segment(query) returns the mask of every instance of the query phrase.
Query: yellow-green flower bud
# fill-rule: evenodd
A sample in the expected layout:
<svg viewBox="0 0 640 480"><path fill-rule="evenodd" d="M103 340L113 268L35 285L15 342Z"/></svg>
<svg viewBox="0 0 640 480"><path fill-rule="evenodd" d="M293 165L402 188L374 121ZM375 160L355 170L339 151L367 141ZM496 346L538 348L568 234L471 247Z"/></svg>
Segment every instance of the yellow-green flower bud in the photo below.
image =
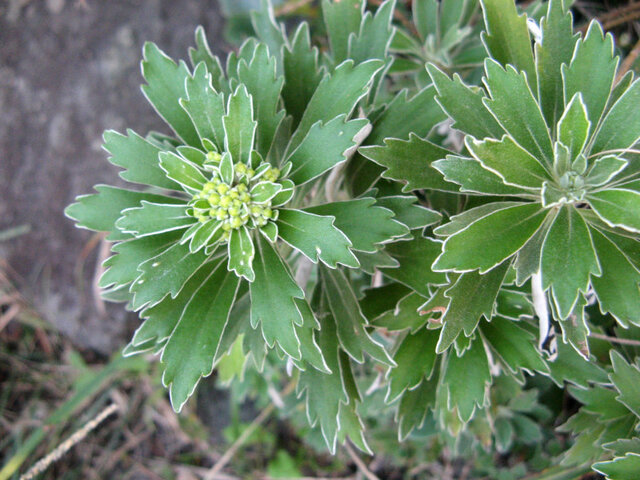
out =
<svg viewBox="0 0 640 480"><path fill-rule="evenodd" d="M228 196L222 196L220 199L219 203L220 207L227 208L231 205L232 199Z"/></svg>
<svg viewBox="0 0 640 480"><path fill-rule="evenodd" d="M226 222L224 223L223 223L221 227L223 231L227 232L231 230L233 228L231 224Z"/></svg>
<svg viewBox="0 0 640 480"><path fill-rule="evenodd" d="M227 184L221 183L218 185L217 185L216 189L219 194L222 195L226 194L229 190L230 188Z"/></svg>
<svg viewBox="0 0 640 480"><path fill-rule="evenodd" d="M236 229L240 228L243 224L243 223L242 219L238 217L234 217L233 219L232 217L230 224L231 228Z"/></svg>
<svg viewBox="0 0 640 480"><path fill-rule="evenodd" d="M210 162L212 162L219 163L221 160L221 156L219 153L210 151L211 152L207 152L206 156L206 160Z"/></svg>
<svg viewBox="0 0 640 480"><path fill-rule="evenodd" d="M211 206L216 206L219 204L220 200L220 195L216 193L212 193L208 198L208 201Z"/></svg>

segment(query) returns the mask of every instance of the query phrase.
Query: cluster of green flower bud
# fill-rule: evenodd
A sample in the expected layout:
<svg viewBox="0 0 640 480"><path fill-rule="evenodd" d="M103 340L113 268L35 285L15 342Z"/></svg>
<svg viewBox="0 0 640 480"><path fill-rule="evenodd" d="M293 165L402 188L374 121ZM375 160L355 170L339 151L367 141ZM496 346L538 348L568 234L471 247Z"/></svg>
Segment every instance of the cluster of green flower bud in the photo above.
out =
<svg viewBox="0 0 640 480"><path fill-rule="evenodd" d="M244 226L251 228L259 228L265 226L268 222L277 220L278 211L273 209L271 199L264 201L252 194L252 187L263 181L276 183L280 176L280 170L271 166L267 162L263 162L255 169L241 162L233 166L234 173L232 183L226 183L223 179L218 167L222 156L216 152L208 152L204 167L211 172L211 179L203 185L202 190L193 196L190 213L202 223L212 220L220 221L223 233L221 240L228 240L233 229L238 229Z"/></svg>

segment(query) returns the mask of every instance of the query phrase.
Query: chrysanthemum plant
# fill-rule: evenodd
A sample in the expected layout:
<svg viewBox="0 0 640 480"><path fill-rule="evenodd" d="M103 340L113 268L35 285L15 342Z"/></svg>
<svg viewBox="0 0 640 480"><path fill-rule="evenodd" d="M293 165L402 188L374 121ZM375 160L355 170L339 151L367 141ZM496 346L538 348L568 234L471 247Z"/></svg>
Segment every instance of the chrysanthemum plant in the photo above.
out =
<svg viewBox="0 0 640 480"><path fill-rule="evenodd" d="M603 473L637 460L631 444L610 446L620 420L637 427L639 369L614 351L610 365L593 360L591 332L604 333L605 322L589 319L598 310L635 336L640 323L640 84L631 73L620 76L612 38L594 21L583 36L574 33L571 14L560 0L549 1L539 22L518 13L512 0L463 1L414 0L413 27L397 32L392 23L395 1L384 1L372 15L361 0L322 1L322 11L328 37L323 54L312 43L306 22L288 36L266 3L252 18L256 33L223 63L209 50L203 30L196 31L196 47L190 51L191 66L171 60L153 44L144 45L143 93L172 130L171 135L106 132L104 145L125 181L140 185L132 190L98 185L96 194L81 196L66 212L80 227L106 232L114 248L100 282L107 298L125 301L144 320L124 353L158 352L174 409L180 411L200 379L238 351L242 370L247 357L261 370L270 351L297 381L298 396L305 399L308 421L319 426L330 449L347 437L368 452L360 416L361 387L369 382L368 393L383 391L387 410L395 411L401 440L429 419L447 435L469 430L484 448L487 434L499 452L507 451L519 435L542 436L533 419L542 414L525 379L536 372L576 386L570 393L586 405L586 422L607 397L613 410L586 427L568 429L589 436L590 453L567 454L566 464L608 457L603 447L620 458L599 466ZM480 31L485 51L482 84L468 85L455 71L468 72L478 54L474 32ZM419 72L401 68L426 56L438 62ZM415 75L412 87L396 91L395 74Z"/></svg>

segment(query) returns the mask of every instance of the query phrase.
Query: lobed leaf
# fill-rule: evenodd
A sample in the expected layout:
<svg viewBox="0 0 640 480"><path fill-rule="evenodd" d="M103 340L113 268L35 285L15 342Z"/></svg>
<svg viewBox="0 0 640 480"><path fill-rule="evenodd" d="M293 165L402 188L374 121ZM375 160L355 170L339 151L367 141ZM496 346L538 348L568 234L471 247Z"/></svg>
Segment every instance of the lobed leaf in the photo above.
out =
<svg viewBox="0 0 640 480"><path fill-rule="evenodd" d="M161 361L165 367L162 379L164 385L168 387L173 408L179 412L192 394L201 377L210 375L213 369L213 365L228 318L238 289L239 281L238 277L224 268L224 261L219 261L211 274L191 298L182 314L163 351Z"/></svg>
<svg viewBox="0 0 640 480"><path fill-rule="evenodd" d="M281 209L277 222L280 238L301 252L313 262L317 263L319 259L331 268L335 268L339 264L355 268L359 265L357 258L351 251L351 243L345 234L334 225L335 218L330 216L322 216L300 210Z"/></svg>
<svg viewBox="0 0 640 480"><path fill-rule="evenodd" d="M152 42L146 42L143 49L144 59L142 63L142 74L148 84L141 87L145 96L157 112L186 144L199 148L202 146L197 131L188 115L180 105L179 100L185 96L185 82L189 75L189 70L182 60L178 65Z"/></svg>
<svg viewBox="0 0 640 480"><path fill-rule="evenodd" d="M395 220L393 211L376 205L376 200L372 198L361 198L342 202L334 202L303 209L303 211L323 216L331 216L335 218L334 225L347 236L352 243L352 249L372 253L380 248L380 244L388 242L394 238L403 236L409 232L405 226Z"/></svg>
<svg viewBox="0 0 640 480"><path fill-rule="evenodd" d="M301 326L304 320L294 299L304 299L304 292L293 279L286 265L273 247L260 236L256 236L256 249L253 265L256 279L250 284L251 314L251 325L255 329L259 324L266 343L272 348L276 342L287 355L295 359L301 359L300 342L296 334L295 324Z"/></svg>

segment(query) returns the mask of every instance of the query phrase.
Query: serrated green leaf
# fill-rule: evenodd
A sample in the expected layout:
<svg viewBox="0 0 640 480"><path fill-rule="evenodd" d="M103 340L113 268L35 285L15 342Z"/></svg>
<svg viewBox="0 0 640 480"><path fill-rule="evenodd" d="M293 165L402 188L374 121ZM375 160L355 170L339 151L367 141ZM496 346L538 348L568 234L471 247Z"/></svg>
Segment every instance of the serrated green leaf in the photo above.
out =
<svg viewBox="0 0 640 480"><path fill-rule="evenodd" d="M342 376L352 371L343 372L340 366L337 334L334 320L328 315L320 317L321 327L317 335L320 348L324 354L327 365L332 373L326 374L312 368L301 370L297 388L299 398L306 390L306 409L308 419L311 425L319 423L325 441L332 452L335 448L339 426L338 420L340 405L347 404L351 401Z"/></svg>
<svg viewBox="0 0 640 480"><path fill-rule="evenodd" d="M548 232L542 247L541 268L543 290L551 289L551 293L561 319L566 319L572 311L580 292L586 293L591 275L599 276L601 272L588 227L579 212L570 205L560 208Z"/></svg>
<svg viewBox="0 0 640 480"><path fill-rule="evenodd" d="M238 80L245 85L253 100L253 108L258 127L256 134L256 149L265 159L269 153L277 129L285 114L284 110L277 111L284 80L283 76L277 74L276 56L280 52L275 52L270 56L266 44L259 44L250 63L240 61L238 67Z"/></svg>
<svg viewBox="0 0 640 480"><path fill-rule="evenodd" d="M483 34L483 40L486 47L491 56L503 65L509 64L515 66L518 70L526 72L527 77L532 90L536 92L536 72L526 16L517 14L515 2L511 0L481 0L486 30Z"/></svg>
<svg viewBox="0 0 640 480"><path fill-rule="evenodd" d="M293 116L294 128L298 124L303 115L309 101L323 77L323 73L318 64L318 49L311 46L308 22L302 22L290 42L290 46L286 46L283 52L284 75L285 81L282 92L282 96L287 113Z"/></svg>
<svg viewBox="0 0 640 480"><path fill-rule="evenodd" d="M365 145L382 145L386 138L393 138L403 140L411 138L411 133L421 137L426 137L436 125L446 119L446 115L434 99L435 91L434 86L427 86L409 99L407 90L400 91L386 107L374 120L370 134L366 138ZM367 191L378 179L382 170L375 165L367 161L362 155L356 154L348 165L346 175L350 179L351 187L355 195L359 195Z"/></svg>
<svg viewBox="0 0 640 480"><path fill-rule="evenodd" d="M620 227L628 231L637 233L640 232L640 192L619 188L612 188L607 190L591 193L586 197L588 202L592 208L603 221L608 225L612 227Z"/></svg>
<svg viewBox="0 0 640 480"><path fill-rule="evenodd" d="M495 443L497 451L503 453L508 451L512 444L514 436L514 430L511 422L507 419L503 417L499 417L495 419L494 424Z"/></svg>
<svg viewBox="0 0 640 480"><path fill-rule="evenodd" d="M615 458L611 461L595 463L592 468L598 472L606 476L607 480L635 480L640 469L640 454L634 453L629 453L624 456Z"/></svg>
<svg viewBox="0 0 640 480"><path fill-rule="evenodd" d="M403 192L420 189L432 189L457 192L459 188L456 184L445 181L442 174L431 165L434 161L445 158L451 152L428 141L421 139L417 135L411 134L408 141L392 139L384 140L385 146L371 146L359 148L359 152L365 157L381 166L387 168L380 174L383 178L404 182Z"/></svg>
<svg viewBox="0 0 640 480"><path fill-rule="evenodd" d="M479 269L481 274L489 271L519 250L541 225L548 212L541 209L540 204L530 203L524 203L518 205L498 210L478 220L463 230L447 238L442 246L442 253L436 260L432 267L437 271L454 271L461 272Z"/></svg>
<svg viewBox="0 0 640 480"><path fill-rule="evenodd" d="M255 274L252 266L255 250L250 234L246 226L244 226L239 229L232 229L230 239L228 245L228 253L229 257L227 269L231 271L234 271L238 277L243 278L251 282L255 279Z"/></svg>
<svg viewBox="0 0 640 480"><path fill-rule="evenodd" d="M587 361L570 346L558 341L557 346L557 356L553 361L548 363L550 370L550 375L552 379L558 386L563 387L564 380L586 388L590 385L590 382L603 384L609 382L606 372L597 364L591 361Z"/></svg>
<svg viewBox="0 0 640 480"><path fill-rule="evenodd" d="M256 236L256 250L253 265L255 273L255 280L250 284L251 306L251 325L255 329L259 324L266 342L271 348L276 342L291 358L300 359L300 343L295 331L295 325L302 325L303 319L294 299L304 299L304 292L293 279L286 265L271 245L260 236Z"/></svg>
<svg viewBox="0 0 640 480"><path fill-rule="evenodd" d="M204 62L208 71L212 77L212 85L214 89L221 92L224 91L222 87L225 83L224 73L219 58L212 53L207 41L205 32L203 26L198 26L195 31L195 39L196 47L190 47L188 52L193 68L196 68L200 62Z"/></svg>
<svg viewBox="0 0 640 480"><path fill-rule="evenodd" d="M640 418L640 369L635 365L628 363L621 354L614 350L610 350L610 356L614 372L609 374L609 376L615 388L620 394L616 399L632 411L636 416Z"/></svg>
<svg viewBox="0 0 640 480"><path fill-rule="evenodd" d="M299 210L282 209L276 222L280 237L287 243L300 251L308 258L315 263L320 259L331 268L335 268L339 264L355 268L359 265L358 261L351 250L351 241L334 224L334 217L317 215Z"/></svg>
<svg viewBox="0 0 640 480"><path fill-rule="evenodd" d="M338 1L322 0L322 14L331 46L331 50L334 61L337 65L349 57L349 39L352 34L356 36L360 28L365 6L363 0L350 0Z"/></svg>
<svg viewBox="0 0 640 480"><path fill-rule="evenodd" d="M307 135L313 125L319 121L326 123L338 116L344 114L349 116L360 99L368 93L372 76L383 67L383 62L376 60L370 60L355 66L353 61L349 60L339 65L332 74L326 74L318 86L309 102L302 118L290 141L288 151L294 151Z"/></svg>
<svg viewBox="0 0 640 480"><path fill-rule="evenodd" d="M257 10L253 10L250 14L252 25L259 39L269 47L269 50L272 55L279 56L282 47L286 42L286 38L282 29L275 19L275 15L272 4L269 0L260 0L261 9Z"/></svg>
<svg viewBox="0 0 640 480"><path fill-rule="evenodd" d="M571 63L562 67L565 105L576 93L581 92L593 130L597 126L607 103L614 79L618 61L614 56L613 37L609 34L605 37L598 21L592 21L584 38L578 41Z"/></svg>
<svg viewBox="0 0 640 480"><path fill-rule="evenodd" d="M513 141L509 136L505 135L499 140L488 138L482 141L477 140L467 137L465 143L472 155L481 163L483 167L501 177L505 184L518 187L539 189L544 181L550 180L550 174L541 163Z"/></svg>
<svg viewBox="0 0 640 480"><path fill-rule="evenodd" d="M148 85L142 85L142 91L157 112L186 144L201 148L201 143L196 130L190 118L179 103L179 99L185 97L185 81L189 76L189 70L182 60L178 65L152 42L146 42L143 49L144 59L142 63L142 73Z"/></svg>
<svg viewBox="0 0 640 480"><path fill-rule="evenodd" d="M301 185L316 178L320 175L346 160L358 145L363 132L368 127L367 119L359 119L346 121L346 115L340 115L327 123L318 122L313 125L306 136L295 150L285 159L291 162L293 166L289 176L297 185Z"/></svg>
<svg viewBox="0 0 640 480"><path fill-rule="evenodd" d="M396 195L376 198L377 205L384 207L394 212L394 219L404 224L411 230L432 225L438 222L442 219L442 215L435 211L425 207L417 203L418 199L415 195L407 196Z"/></svg>
<svg viewBox="0 0 640 480"><path fill-rule="evenodd" d="M131 344L135 346L152 341L157 344L167 340L173 331L181 316L184 310L196 291L200 288L218 264L215 262L208 262L200 266L194 274L185 284L175 298L168 295L163 300L151 307L146 308L141 311L140 316L144 321L136 331L133 336Z"/></svg>
<svg viewBox="0 0 640 480"><path fill-rule="evenodd" d="M551 127L556 125L564 109L564 92L561 68L562 64L569 64L571 60L578 37L573 31L572 16L568 9L564 7L562 0L551 0L548 4L546 16L539 22L542 34L540 43L535 44L535 57L538 80L538 96L540 105L547 123Z"/></svg>
<svg viewBox="0 0 640 480"><path fill-rule="evenodd" d="M483 315L489 321L495 312L495 301L511 263L505 262L483 275L476 272L468 272L460 275L453 286L445 291L444 296L450 299L441 320L443 325L437 345L437 352L442 353L454 342L460 333L464 331L466 337L471 336Z"/></svg>
<svg viewBox="0 0 640 480"><path fill-rule="evenodd" d="M400 299L392 310L390 310L374 319L372 323L378 327L384 328L390 331L401 331L409 328L411 332L415 332L422 328L429 318L428 314L420 312L420 308L425 304L426 298L414 292Z"/></svg>
<svg viewBox="0 0 640 480"><path fill-rule="evenodd" d="M573 161L582 151L589 136L591 125L588 118L586 107L583 101L581 93L576 93L569 102L560 119L557 126L557 139L569 149L569 160Z"/></svg>
<svg viewBox="0 0 640 480"><path fill-rule="evenodd" d="M544 164L549 167L553 164L554 153L548 128L539 106L532 92L536 87L526 82L532 78L525 76L523 72L519 72L509 65L504 69L499 63L489 58L485 62L486 77L485 82L491 98L482 99L484 103L507 133L512 137L515 142ZM518 105L517 110L512 107ZM526 117L526 122L521 121Z"/></svg>
<svg viewBox="0 0 640 480"><path fill-rule="evenodd" d="M361 418L360 418L354 405L348 405L340 404L339 421L340 429L338 432L338 442L344 444L347 438L351 439L351 443L363 452L369 455L373 454L365 439L364 434L365 427Z"/></svg>
<svg viewBox="0 0 640 480"><path fill-rule="evenodd" d="M185 84L187 97L182 99L180 103L191 119L201 139L207 139L215 144L219 152L223 152L225 148L223 117L225 112L224 97L223 92L216 92L211 85L212 75L208 71L203 62L196 67L192 77L187 77Z"/></svg>
<svg viewBox="0 0 640 480"><path fill-rule="evenodd" d="M471 208L449 218L449 222L434 229L434 233L439 236L448 236L453 235L463 230L476 221L496 211L513 206L519 205L519 202L492 202Z"/></svg>
<svg viewBox="0 0 640 480"><path fill-rule="evenodd" d="M184 229L195 223L196 219L186 213L187 207L183 204L164 204L152 203L142 199L140 207L129 208L122 211L122 216L115 222L115 226L123 232L133 234L138 237L153 235L170 231Z"/></svg>
<svg viewBox="0 0 640 480"><path fill-rule="evenodd" d="M447 283L446 275L432 270L431 265L440 252L441 248L441 242L428 238L417 236L411 240L398 242L387 245L385 251L398 261L400 266L396 268L385 268L381 269L384 275L408 286L426 298L430 296L429 285Z"/></svg>
<svg viewBox="0 0 640 480"><path fill-rule="evenodd" d="M162 379L164 385L168 387L173 408L179 412L192 394L201 377L210 375L213 369L213 363L219 347L222 334L226 326L231 308L235 299L239 283L238 276L226 270L222 259L210 276L194 294L182 314L163 351L161 360L165 367Z"/></svg>
<svg viewBox="0 0 640 480"><path fill-rule="evenodd" d="M480 139L487 137L494 138L500 138L504 134L504 130L489 111L482 100L485 96L482 90L474 91L464 83L458 74L454 74L452 79L430 62L427 66L427 70L437 90L437 100L444 110L453 121L452 127Z"/></svg>
<svg viewBox="0 0 640 480"><path fill-rule="evenodd" d="M426 380L413 390L406 391L402 397L397 411L396 420L399 425L399 439L402 440L406 439L413 429L419 428L423 425L430 409L434 407L436 399L438 376L434 375L430 380Z"/></svg>
<svg viewBox="0 0 640 480"><path fill-rule="evenodd" d="M327 303L336 323L337 333L341 346L358 364L363 362L365 353L381 363L388 365L394 364L382 345L373 340L365 328L367 321L363 314L350 284L342 271L325 268L321 268L321 275Z"/></svg>
<svg viewBox="0 0 640 480"><path fill-rule="evenodd" d="M352 249L371 253L374 252L384 243L408 233L408 228L394 220L394 215L392 211L376 205L376 200L372 198L360 198L348 201L328 203L304 209L304 211L323 216L331 216L335 218L334 225L346 235L353 244Z"/></svg>
<svg viewBox="0 0 640 480"><path fill-rule="evenodd" d="M603 447L612 452L617 456L621 456L627 453L631 452L636 453L640 455L640 438L634 437L635 438L623 439L619 439L613 442L603 445Z"/></svg>
<svg viewBox="0 0 640 480"><path fill-rule="evenodd" d="M95 231L112 232L107 239L116 240L129 238L129 235L123 235L116 231L115 223L122 215L123 210L139 206L142 201L155 201L171 203L176 203L180 200L165 196L122 189L105 185L97 185L93 188L99 193L78 196L75 203L68 206L65 210L65 215L76 222L77 227Z"/></svg>
<svg viewBox="0 0 640 480"><path fill-rule="evenodd" d="M399 346L393 358L397 365L388 371L389 386L385 400L390 404L406 391L418 387L425 377L431 378L437 357L435 350L438 336L437 332L422 328L414 334L408 333Z"/></svg>
<svg viewBox="0 0 640 480"><path fill-rule="evenodd" d="M448 155L445 159L435 161L430 165L440 172L446 181L454 184L458 184L461 192L469 192L481 194L506 196L511 195L521 196L527 192L520 187L516 187L504 184L503 179L493 172L483 168L481 163L475 159L452 155Z"/></svg>
<svg viewBox="0 0 640 480"><path fill-rule="evenodd" d="M365 13L359 26L359 30L354 36L350 37L348 43L349 49L349 57L358 63L374 58L384 60L387 56L388 50L395 30L391 23L396 4L396 0L387 0L380 5L376 11L375 16L368 11Z"/></svg>
<svg viewBox="0 0 640 480"><path fill-rule="evenodd" d="M602 124L597 132L593 141L592 152L622 151L624 156L624 150L633 147L640 139L640 114L637 107L640 102L640 81L636 80L622 95L613 106L603 119Z"/></svg>
<svg viewBox="0 0 640 480"><path fill-rule="evenodd" d="M486 387L492 381L488 361L481 338L477 337L472 343L470 349L466 350L463 356L457 356L453 350L449 353L446 366L442 380L442 384L447 386L449 394L447 408L456 410L461 421L466 423L472 418L476 406L482 408L486 401Z"/></svg>
<svg viewBox="0 0 640 480"><path fill-rule="evenodd" d="M596 293L601 311L610 313L625 327L632 323L636 325L640 324L640 275L617 245L598 231L592 229L592 238L602 269L602 276L590 279Z"/></svg>
<svg viewBox="0 0 640 480"><path fill-rule="evenodd" d="M549 369L540 353L536 348L536 343L535 336L526 330L520 327L518 323L495 315L490 322L481 322L480 329L484 337L494 353L501 359L504 366L513 373L517 373L522 369L532 372L536 371L544 373L548 373Z"/></svg>
<svg viewBox="0 0 640 480"><path fill-rule="evenodd" d="M404 297L410 294L411 290L403 285L395 282L391 282L380 286L365 288L362 292L364 296L359 301L361 309L366 318L371 322L386 312L393 310L398 302Z"/></svg>
<svg viewBox="0 0 640 480"><path fill-rule="evenodd" d="M112 155L108 160L113 164L126 169L119 173L120 177L130 182L150 185L173 190L180 190L179 186L165 176L165 172L160 169L158 162L159 149L141 137L132 130L128 129L126 136L111 130L106 131L103 136L104 141L103 148Z"/></svg>
<svg viewBox="0 0 640 480"><path fill-rule="evenodd" d="M230 153L234 164L241 162L248 164L254 143L257 123L258 122L254 121L252 98L243 84L235 90L234 94L229 97L227 109L227 115L222 118L223 122L225 134L225 151Z"/></svg>
<svg viewBox="0 0 640 480"><path fill-rule="evenodd" d="M299 299L295 298L296 305L302 317L302 325L295 325L296 333L300 341L301 357L302 361L294 361L302 370L306 369L307 364L324 373L332 373L327 364L316 340L316 332L320 327L320 323L314 314L308 302L304 299Z"/></svg>
<svg viewBox="0 0 640 480"><path fill-rule="evenodd" d="M628 414L629 410L623 405L616 400L617 391L599 386L584 389L569 385L568 389L572 396L583 404L582 410L597 415L601 420L606 421L616 419L624 416Z"/></svg>
<svg viewBox="0 0 640 480"><path fill-rule="evenodd" d="M162 152L159 154L160 162L160 166L168 178L179 184L187 191L200 191L207 179L199 168L188 160L177 155L172 152Z"/></svg>
<svg viewBox="0 0 640 480"><path fill-rule="evenodd" d="M356 251L354 252L360 263L360 269L364 272L373 275L376 269L384 267L398 267L398 262L383 250L379 250L374 253L368 253Z"/></svg>
<svg viewBox="0 0 640 480"><path fill-rule="evenodd" d="M206 261L207 257L203 252L191 253L187 245L177 243L158 255L137 266L140 274L129 290L134 294L132 302L133 309L137 310L145 306L151 306L157 303L169 294L174 299L184 285L200 266Z"/></svg>
<svg viewBox="0 0 640 480"><path fill-rule="evenodd" d="M180 236L180 232L169 232L164 234L140 238L136 238L116 244L112 249L115 254L107 259L102 265L107 269L102 275L99 281L99 287L104 288L111 286L123 286L129 284L137 278L140 272L137 270L137 266L152 257L165 250L172 244L179 240Z"/></svg>

